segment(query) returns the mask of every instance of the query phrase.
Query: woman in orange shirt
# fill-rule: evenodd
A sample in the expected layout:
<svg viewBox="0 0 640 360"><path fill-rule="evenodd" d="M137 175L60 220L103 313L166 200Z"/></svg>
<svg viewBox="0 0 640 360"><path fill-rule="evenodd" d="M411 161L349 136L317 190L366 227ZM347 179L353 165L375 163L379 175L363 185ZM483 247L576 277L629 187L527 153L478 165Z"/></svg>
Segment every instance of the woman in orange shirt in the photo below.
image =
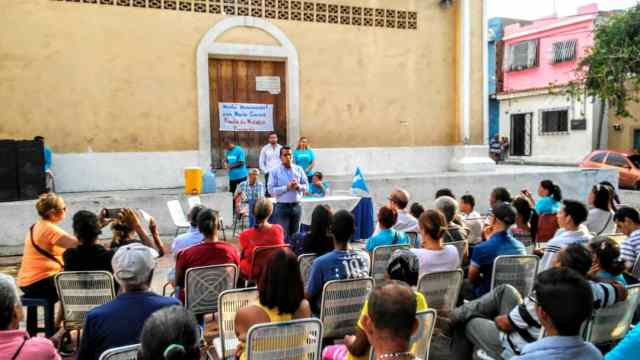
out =
<svg viewBox="0 0 640 360"><path fill-rule="evenodd" d="M32 225L26 235L22 261L17 278L17 283L23 292L25 297L46 299L53 303L58 302L58 296L54 282L54 276L59 272L63 271L63 254L66 249L77 246L78 240L60 228L57 224L64 219L66 211L65 203L61 197L53 193L41 195L36 204L36 208L40 217L39 221Z"/></svg>

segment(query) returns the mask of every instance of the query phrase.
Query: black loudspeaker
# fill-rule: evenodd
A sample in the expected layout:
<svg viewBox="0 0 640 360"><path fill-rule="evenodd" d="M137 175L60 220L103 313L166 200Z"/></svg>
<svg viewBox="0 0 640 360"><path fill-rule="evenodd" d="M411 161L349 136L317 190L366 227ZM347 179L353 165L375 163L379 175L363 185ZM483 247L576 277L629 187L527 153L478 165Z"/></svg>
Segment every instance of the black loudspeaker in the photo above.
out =
<svg viewBox="0 0 640 360"><path fill-rule="evenodd" d="M35 199L45 191L44 156L44 144L39 141L16 141L17 163L17 178L19 196L21 200Z"/></svg>
<svg viewBox="0 0 640 360"><path fill-rule="evenodd" d="M19 198L18 193L17 160L16 143L12 140L0 140L0 202L17 201Z"/></svg>

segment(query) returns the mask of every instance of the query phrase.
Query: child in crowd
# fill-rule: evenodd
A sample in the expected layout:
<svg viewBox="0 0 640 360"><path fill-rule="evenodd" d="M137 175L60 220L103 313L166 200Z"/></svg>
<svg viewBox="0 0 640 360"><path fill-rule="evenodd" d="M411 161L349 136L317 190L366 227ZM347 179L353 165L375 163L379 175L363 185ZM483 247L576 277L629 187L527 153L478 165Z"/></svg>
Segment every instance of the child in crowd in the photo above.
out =
<svg viewBox="0 0 640 360"><path fill-rule="evenodd" d="M315 172L312 177L311 182L308 193L305 195L316 197L325 197L328 189L328 184L325 182L323 182L323 174L320 172Z"/></svg>

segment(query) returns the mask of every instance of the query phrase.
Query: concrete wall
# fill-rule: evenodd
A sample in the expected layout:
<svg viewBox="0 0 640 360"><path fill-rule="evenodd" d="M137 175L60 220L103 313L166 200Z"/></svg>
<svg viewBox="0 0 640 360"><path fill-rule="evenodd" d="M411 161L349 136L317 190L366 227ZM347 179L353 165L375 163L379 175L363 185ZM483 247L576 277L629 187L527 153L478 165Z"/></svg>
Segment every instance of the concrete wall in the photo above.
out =
<svg viewBox="0 0 640 360"><path fill-rule="evenodd" d="M0 138L30 138L37 133L46 137L55 153L191 151L197 149L196 69L195 52L197 44L206 31L222 19L222 15L41 0L6 2L3 6L3 20L0 24L0 66L2 73L0 104L3 109ZM350 1L336 0L335 4L382 7L418 12L418 30L408 30L273 20L297 48L300 58L301 135L309 136L315 148L414 146L450 145L456 142L455 123L456 75L455 71L457 22L457 8L441 9L436 1L397 0L391 3L371 0ZM482 143L482 1L472 1L472 95L472 143ZM274 40L255 30L239 29L222 41L271 45Z"/></svg>
<svg viewBox="0 0 640 360"><path fill-rule="evenodd" d="M615 115L615 110L609 109L608 118L608 148L611 149L623 151L629 151L634 150L634 145L633 138L635 130L640 130L640 103L632 102L628 104L628 110L631 114L631 118L623 118ZM618 130L614 129L613 125L622 125L622 129Z"/></svg>
<svg viewBox="0 0 640 360"><path fill-rule="evenodd" d="M593 150L593 112L594 108L591 99L587 99L585 103L562 94L547 94L541 92L537 95L528 96L522 95L501 97L500 104L500 135L511 138L511 114L532 113L532 156L519 158L525 161L559 163L577 163ZM542 110L569 108L569 129L568 133L550 134L540 134ZM586 118L586 130L571 130L570 120Z"/></svg>
<svg viewBox="0 0 640 360"><path fill-rule="evenodd" d="M412 194L411 202L419 202L427 208L433 208L434 194L438 189L448 187L458 196L468 193L475 196L478 210L483 213L488 210L488 201L491 190L498 186L504 186L515 195L524 187L534 192L541 180L550 179L561 186L565 198L576 199L585 202L589 191L595 183L606 180L614 184L618 184L618 174L616 170L606 169L588 169L553 167L510 166L499 166L497 172L479 172L471 174L444 172L436 174L395 174L373 175L363 172L375 203L379 206L385 204L389 193L396 187L404 188ZM71 232L72 216L76 211L83 209L97 211L103 208L127 207L142 208L156 218L162 235L171 235L176 231L166 206L168 200L181 199L185 212L187 208L186 198L176 189L161 190L71 194L63 194L69 214L60 226ZM0 203L0 219L3 219L3 235L0 239L0 246L18 246L24 244L24 237L29 226L37 220L35 209L35 201L23 201L11 203ZM229 193L220 193L201 195L202 203L207 206L221 211L227 225L231 225L231 197ZM328 177L333 191L337 192L350 190L352 176ZM219 179L219 191L225 191L220 185L226 184L226 179ZM106 228L103 237L110 237L109 232Z"/></svg>

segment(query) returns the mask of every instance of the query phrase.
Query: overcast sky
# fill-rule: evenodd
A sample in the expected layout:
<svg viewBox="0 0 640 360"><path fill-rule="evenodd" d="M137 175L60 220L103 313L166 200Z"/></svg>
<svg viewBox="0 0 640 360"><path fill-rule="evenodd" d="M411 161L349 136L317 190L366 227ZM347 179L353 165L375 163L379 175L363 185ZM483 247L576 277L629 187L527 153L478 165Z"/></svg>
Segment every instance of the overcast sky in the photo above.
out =
<svg viewBox="0 0 640 360"><path fill-rule="evenodd" d="M547 16L553 14L554 10L554 0L488 0L488 18L499 17L505 17L531 20ZM601 10L624 9L628 8L636 4L639 0L555 0L558 13L561 16L575 14L578 7L596 2Z"/></svg>

